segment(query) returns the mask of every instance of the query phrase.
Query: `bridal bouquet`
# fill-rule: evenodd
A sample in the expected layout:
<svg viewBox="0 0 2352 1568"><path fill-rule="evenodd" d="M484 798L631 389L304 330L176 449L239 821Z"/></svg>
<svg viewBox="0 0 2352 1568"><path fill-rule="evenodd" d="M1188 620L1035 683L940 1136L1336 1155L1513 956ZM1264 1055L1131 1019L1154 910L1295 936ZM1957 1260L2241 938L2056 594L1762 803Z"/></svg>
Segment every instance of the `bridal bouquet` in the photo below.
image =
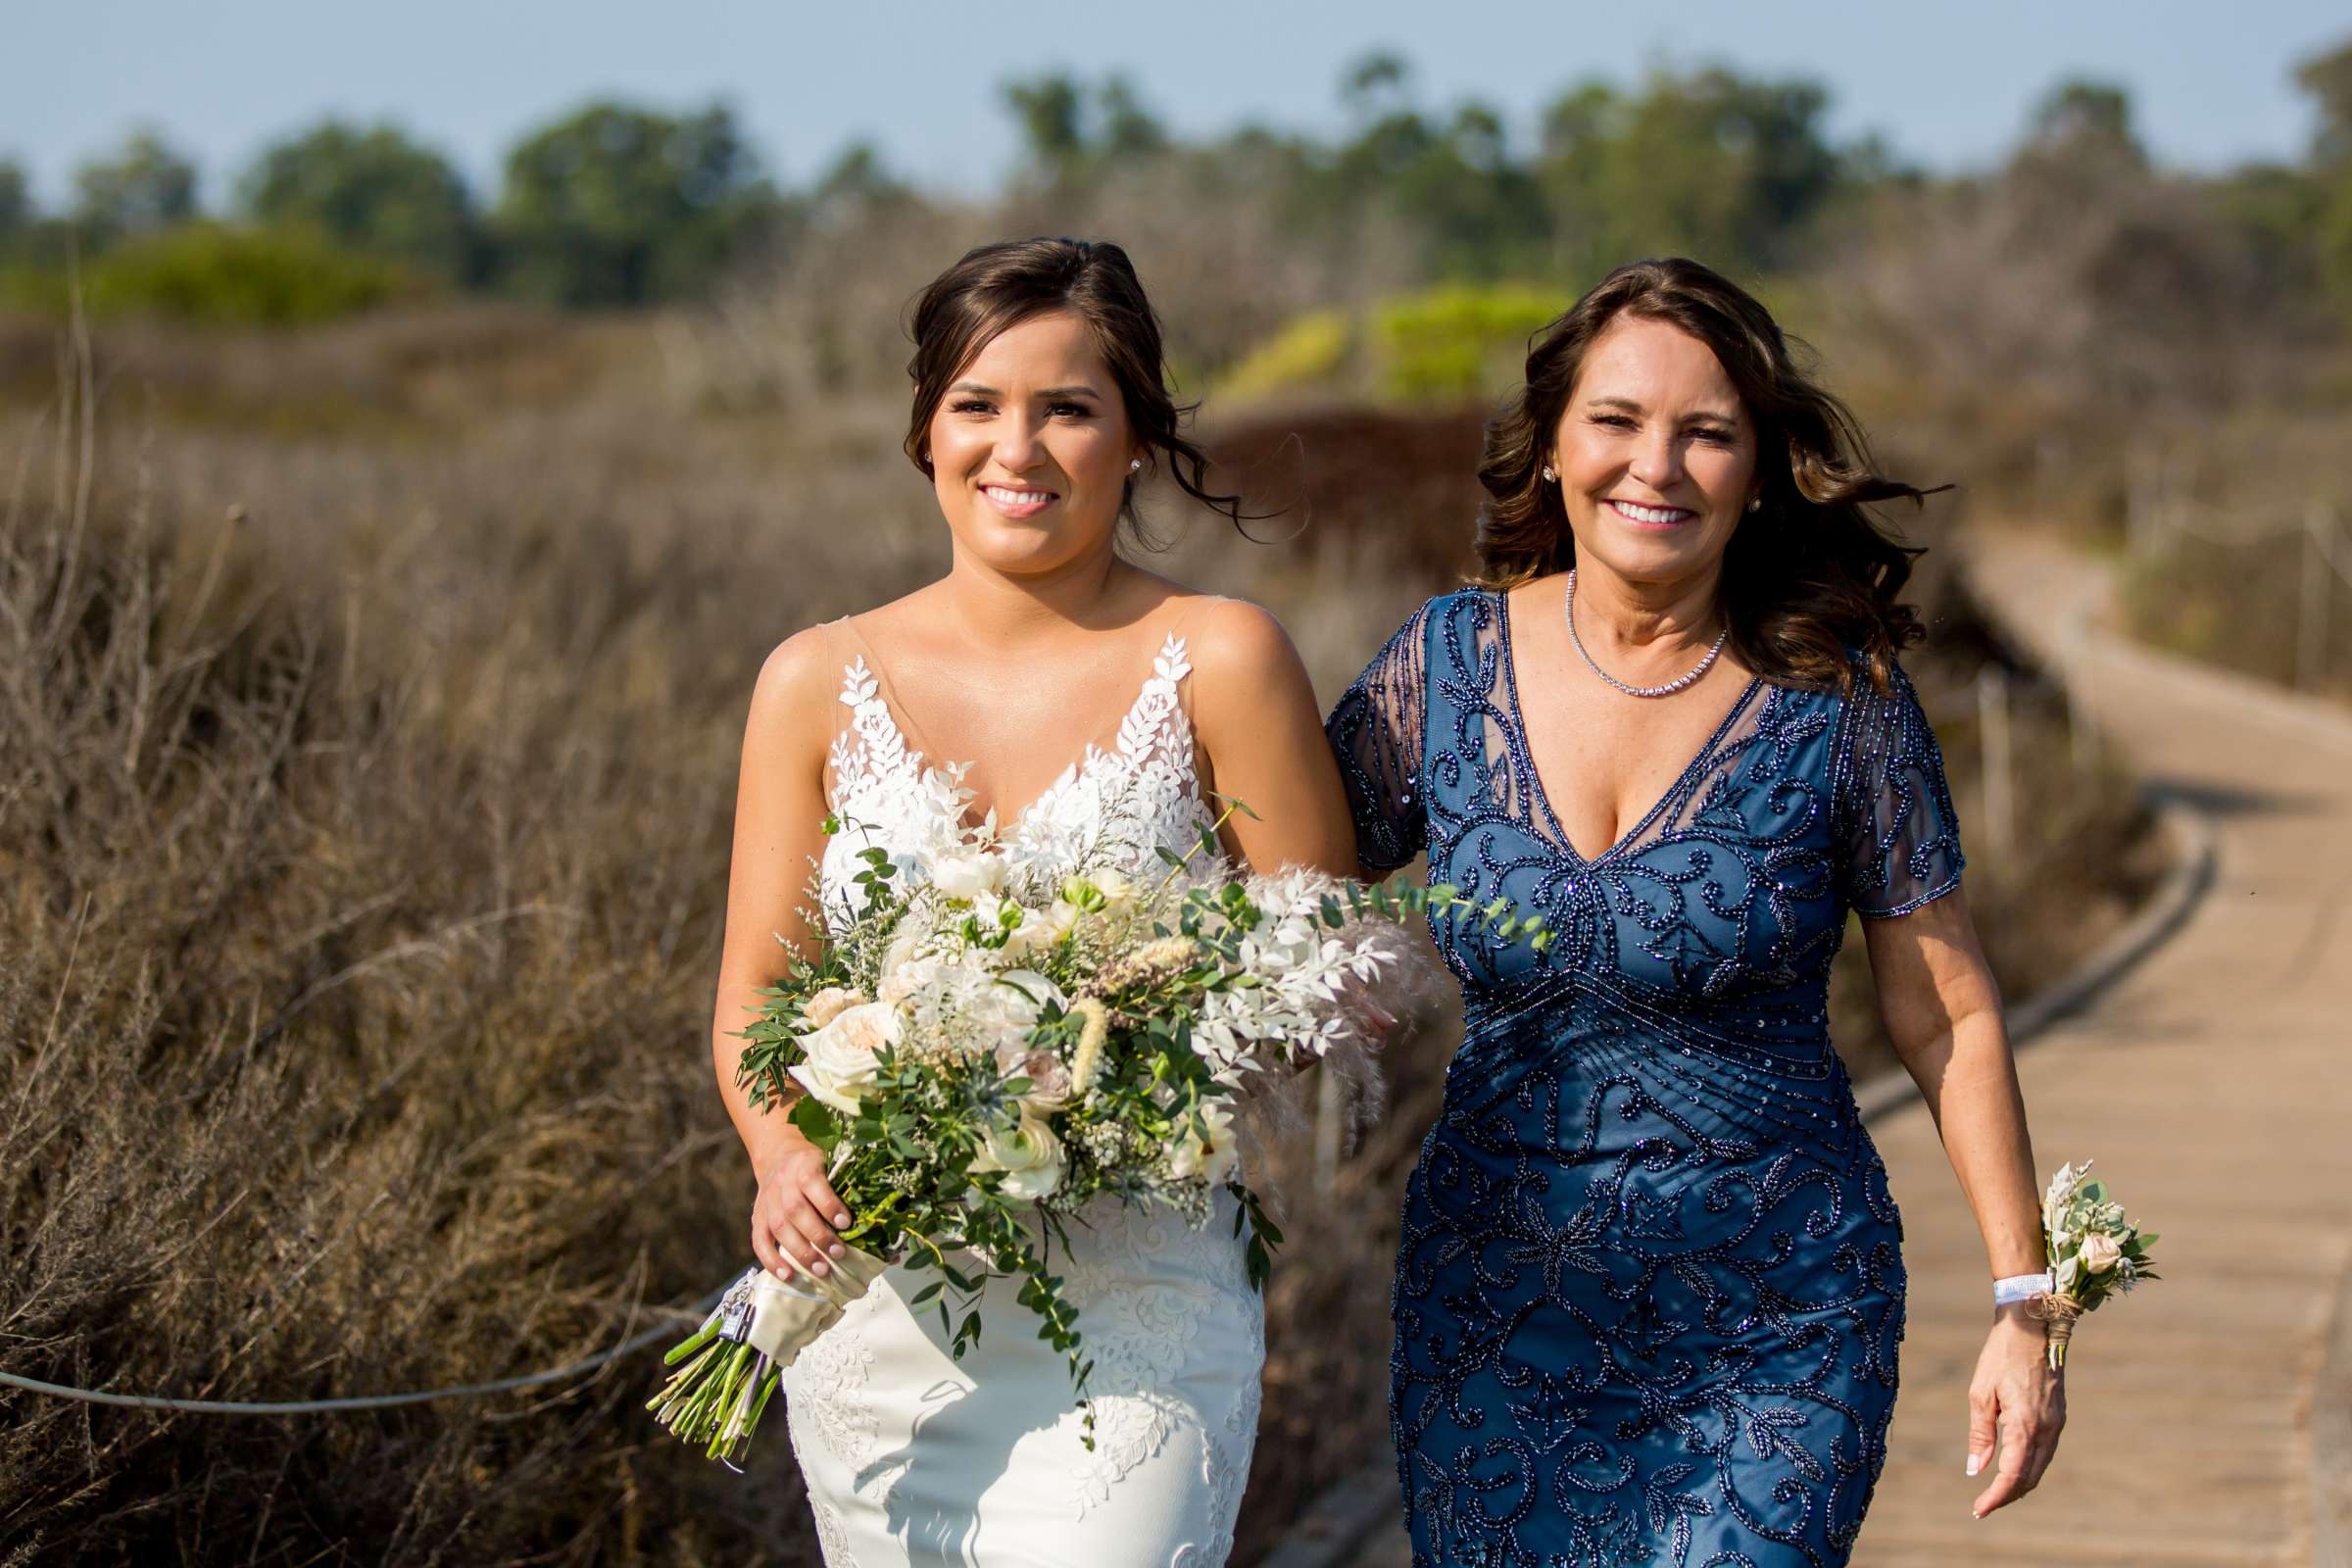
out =
<svg viewBox="0 0 2352 1568"><path fill-rule="evenodd" d="M1189 857L1161 851L1167 873L1140 881L1104 864L1044 884L981 839L946 846L906 866L870 848L856 881L862 909L831 911L820 952L794 959L748 1030L738 1074L756 1107L793 1102L789 1116L829 1157L829 1180L853 1218L840 1237L852 1247L825 1277L747 1271L698 1332L669 1353L675 1372L649 1405L672 1432L719 1458L740 1454L784 1368L895 1260L933 1277L908 1301L935 1308L956 1356L980 1338L979 1295L986 1275L1016 1277L1039 1336L1067 1356L1077 1405L1084 1410L1088 1370L1077 1314L1048 1261L1069 1216L1098 1199L1168 1206L1202 1225L1218 1186L1234 1194L1251 1285L1262 1288L1280 1233L1237 1171L1236 1111L1253 1083L1317 1061L1353 1073L1403 1005L1402 918L1418 910L1448 909L1544 945L1546 933L1439 888L1365 887L1305 871L1239 876L1219 858L1213 823Z"/></svg>
<svg viewBox="0 0 2352 1568"><path fill-rule="evenodd" d="M2042 1221L2055 1291L2033 1298L2032 1313L2047 1323L2049 1366L2062 1369L2076 1320L2116 1296L2130 1292L2138 1282L2157 1278L2149 1250L2158 1238L2128 1220L2122 1205L2110 1200L2103 1181L2088 1179L2091 1162L2063 1165L2044 1195Z"/></svg>

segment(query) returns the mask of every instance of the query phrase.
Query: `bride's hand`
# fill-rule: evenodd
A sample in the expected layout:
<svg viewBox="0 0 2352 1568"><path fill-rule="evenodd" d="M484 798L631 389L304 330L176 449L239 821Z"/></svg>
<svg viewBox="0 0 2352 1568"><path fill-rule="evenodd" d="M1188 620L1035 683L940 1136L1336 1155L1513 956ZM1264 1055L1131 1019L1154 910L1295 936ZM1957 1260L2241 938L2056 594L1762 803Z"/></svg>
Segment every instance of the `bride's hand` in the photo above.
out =
<svg viewBox="0 0 2352 1568"><path fill-rule="evenodd" d="M2051 1459L2065 1422L2064 1375L2048 1368L2046 1332L2041 1322L2028 1316L2023 1302L2000 1308L1970 1386L1969 1475L1977 1475L1992 1461L1998 1440L1997 1473L1971 1506L1979 1518L2019 1498L2038 1484Z"/></svg>
<svg viewBox="0 0 2352 1568"><path fill-rule="evenodd" d="M831 1271L827 1259L846 1255L835 1229L849 1224L849 1213L826 1180L826 1155L796 1128L791 1128L767 1161L751 1215L752 1245L760 1263L780 1279L791 1280L796 1265L821 1277Z"/></svg>

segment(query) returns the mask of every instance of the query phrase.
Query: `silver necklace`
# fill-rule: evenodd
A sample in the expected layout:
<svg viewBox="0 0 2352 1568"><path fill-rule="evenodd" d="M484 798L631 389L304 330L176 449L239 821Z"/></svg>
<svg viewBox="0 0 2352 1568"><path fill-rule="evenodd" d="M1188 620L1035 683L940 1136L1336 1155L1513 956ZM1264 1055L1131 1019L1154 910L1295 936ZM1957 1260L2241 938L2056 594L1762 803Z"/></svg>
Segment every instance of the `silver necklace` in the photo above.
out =
<svg viewBox="0 0 2352 1568"><path fill-rule="evenodd" d="M1578 634L1573 613L1576 572L1573 567L1567 573L1563 611L1572 644L1593 673L1618 691L1637 698L1662 698L1673 694L1696 682L1711 666L1719 655L1728 636L1728 623L1693 668L1678 678L1656 686L1638 687L1611 675L1594 661Z"/></svg>

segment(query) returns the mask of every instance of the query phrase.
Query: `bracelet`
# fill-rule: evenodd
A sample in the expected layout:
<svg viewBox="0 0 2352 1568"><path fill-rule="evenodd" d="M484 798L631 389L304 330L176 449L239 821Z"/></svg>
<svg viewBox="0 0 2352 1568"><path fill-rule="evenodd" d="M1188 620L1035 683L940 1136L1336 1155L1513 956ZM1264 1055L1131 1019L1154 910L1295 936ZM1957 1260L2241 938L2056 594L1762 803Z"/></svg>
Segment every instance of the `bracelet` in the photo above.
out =
<svg viewBox="0 0 2352 1568"><path fill-rule="evenodd" d="M2031 1299L2034 1296L2053 1293L2055 1289L2054 1276L2047 1272L2014 1276L1995 1279L1993 1287L1995 1308Z"/></svg>

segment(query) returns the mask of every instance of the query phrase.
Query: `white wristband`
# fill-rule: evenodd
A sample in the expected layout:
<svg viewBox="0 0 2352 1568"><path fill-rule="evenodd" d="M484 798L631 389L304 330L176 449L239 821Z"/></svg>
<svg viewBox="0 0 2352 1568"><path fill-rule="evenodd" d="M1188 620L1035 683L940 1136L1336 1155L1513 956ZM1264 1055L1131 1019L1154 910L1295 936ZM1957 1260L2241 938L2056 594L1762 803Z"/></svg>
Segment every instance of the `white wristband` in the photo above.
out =
<svg viewBox="0 0 2352 1568"><path fill-rule="evenodd" d="M2026 1300L2035 1295L2052 1293L2055 1289L2054 1276L2047 1272L2034 1274L2006 1277L1995 1280L1993 1288L1995 1308Z"/></svg>

